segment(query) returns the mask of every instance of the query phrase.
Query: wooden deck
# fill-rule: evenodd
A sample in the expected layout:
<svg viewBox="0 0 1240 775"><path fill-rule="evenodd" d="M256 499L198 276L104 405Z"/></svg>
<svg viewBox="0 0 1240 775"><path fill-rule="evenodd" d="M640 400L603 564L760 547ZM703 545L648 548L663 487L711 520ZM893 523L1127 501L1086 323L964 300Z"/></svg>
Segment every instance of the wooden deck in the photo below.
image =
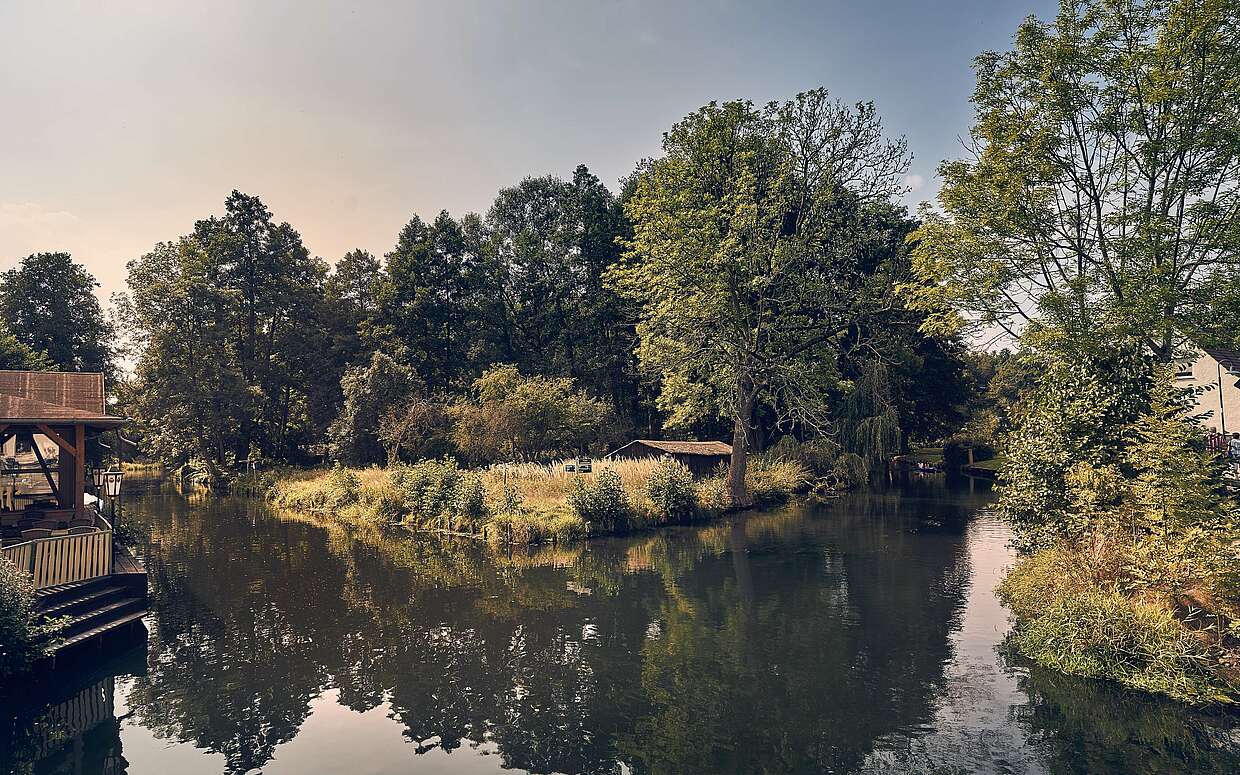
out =
<svg viewBox="0 0 1240 775"><path fill-rule="evenodd" d="M51 657L54 666L55 658L80 646L127 634L145 634L141 623L147 612L147 577L145 567L127 548L118 546L114 549L112 572L107 575L47 588L38 592L37 608L47 619L60 619L63 625L59 640L53 647Z"/></svg>

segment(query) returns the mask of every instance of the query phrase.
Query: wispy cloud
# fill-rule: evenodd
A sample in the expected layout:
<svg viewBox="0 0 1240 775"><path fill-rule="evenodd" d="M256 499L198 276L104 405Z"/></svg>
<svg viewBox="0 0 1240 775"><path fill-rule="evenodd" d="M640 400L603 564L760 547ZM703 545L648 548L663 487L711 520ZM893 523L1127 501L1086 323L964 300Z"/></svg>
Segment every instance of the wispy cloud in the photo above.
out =
<svg viewBox="0 0 1240 775"><path fill-rule="evenodd" d="M910 174L905 176L903 182L910 192L917 192L925 186L925 179L922 175L916 174Z"/></svg>

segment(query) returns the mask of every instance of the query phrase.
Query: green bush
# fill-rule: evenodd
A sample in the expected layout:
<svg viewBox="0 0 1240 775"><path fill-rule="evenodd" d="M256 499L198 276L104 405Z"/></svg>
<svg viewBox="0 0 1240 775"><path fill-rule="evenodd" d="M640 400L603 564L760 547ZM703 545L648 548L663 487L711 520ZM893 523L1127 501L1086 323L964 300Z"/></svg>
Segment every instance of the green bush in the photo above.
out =
<svg viewBox="0 0 1240 775"><path fill-rule="evenodd" d="M408 520L420 527L442 527L450 520L457 502L457 493L463 474L455 461L446 458L442 460L428 460L409 465L401 465L391 468L390 474L392 485L403 500L404 510Z"/></svg>
<svg viewBox="0 0 1240 775"><path fill-rule="evenodd" d="M1119 575L1124 564L1108 552L1099 550L1095 541L1088 554L1062 544L1020 558L997 588L999 598L1013 613L1017 623L1009 642L1022 654L1042 666L1083 677L1112 680L1134 689L1164 694L1185 702L1200 704L1240 700L1240 687L1222 664L1216 638L1204 638L1180 621L1166 599L1155 596L1129 597L1118 583L1098 581Z"/></svg>
<svg viewBox="0 0 1240 775"><path fill-rule="evenodd" d="M649 476L646 485L646 494L664 520L675 521L687 519L694 514L697 503L695 487L691 471L683 464L667 456L660 460Z"/></svg>
<svg viewBox="0 0 1240 775"><path fill-rule="evenodd" d="M629 525L631 510L620 476L612 469L604 469L586 485L578 479L575 488L569 495L568 500L573 511L595 531L606 532L621 530Z"/></svg>
<svg viewBox="0 0 1240 775"><path fill-rule="evenodd" d="M54 623L45 622L35 611L35 592L31 581L27 574L5 559L0 559L0 682L24 671L37 659L45 654L59 627Z"/></svg>
<svg viewBox="0 0 1240 775"><path fill-rule="evenodd" d="M481 477L471 474L460 476L457 484L453 506L453 521L458 530L464 528L472 531L477 531L488 516L484 489Z"/></svg>

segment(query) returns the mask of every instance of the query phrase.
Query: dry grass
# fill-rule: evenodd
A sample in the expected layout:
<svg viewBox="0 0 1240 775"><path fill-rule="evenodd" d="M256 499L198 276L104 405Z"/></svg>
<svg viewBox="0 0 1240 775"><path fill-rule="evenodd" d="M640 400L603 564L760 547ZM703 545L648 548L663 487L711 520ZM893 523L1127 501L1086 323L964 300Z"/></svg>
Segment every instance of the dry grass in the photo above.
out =
<svg viewBox="0 0 1240 775"><path fill-rule="evenodd" d="M576 487L590 485L605 471L613 471L619 476L631 513L628 523L616 530L638 529L667 523L647 494L647 483L660 462L657 458L593 461L591 473L566 472L563 464L509 464L492 466L471 472L482 483L487 517L475 530L490 540L525 544L585 537L586 523L568 503ZM267 497L277 506L332 515L351 523L411 522L405 497L388 470L374 467L365 469L291 470L267 473ZM754 457L746 479L758 504L782 501L809 486L809 471L797 463ZM696 482L696 519L714 517L731 509L724 478L713 477Z"/></svg>

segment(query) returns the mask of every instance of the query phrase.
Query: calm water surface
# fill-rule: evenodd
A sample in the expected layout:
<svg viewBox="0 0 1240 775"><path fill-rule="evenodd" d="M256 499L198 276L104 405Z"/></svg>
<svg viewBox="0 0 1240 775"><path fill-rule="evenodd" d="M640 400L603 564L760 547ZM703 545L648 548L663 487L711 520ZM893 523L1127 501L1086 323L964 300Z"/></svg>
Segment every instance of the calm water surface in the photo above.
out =
<svg viewBox="0 0 1240 775"><path fill-rule="evenodd" d="M159 485L132 502L129 520L141 534L152 588L149 639L79 670L62 672L6 699L0 717L0 771L67 773L465 773L1057 772L1112 773L1240 772L1240 733L1233 718L1190 713L1167 703L1036 670L1005 657L1000 647L1009 623L992 590L1009 558L1006 529L983 512L990 496L926 483L848 497L825 506L788 508L715 524L527 552L497 553L475 543L343 528L324 520L273 512L256 500L185 497Z"/></svg>

